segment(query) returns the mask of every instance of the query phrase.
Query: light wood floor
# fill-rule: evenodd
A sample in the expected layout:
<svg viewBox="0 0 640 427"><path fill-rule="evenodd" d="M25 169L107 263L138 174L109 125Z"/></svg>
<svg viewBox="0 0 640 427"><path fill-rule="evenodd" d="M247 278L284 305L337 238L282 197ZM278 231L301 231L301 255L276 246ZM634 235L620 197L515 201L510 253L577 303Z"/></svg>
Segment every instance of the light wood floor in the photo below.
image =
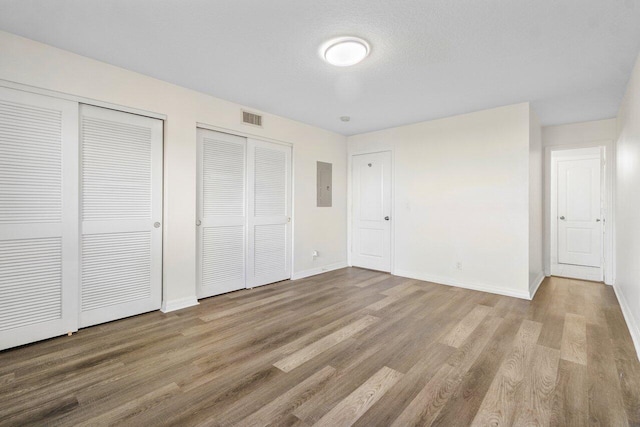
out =
<svg viewBox="0 0 640 427"><path fill-rule="evenodd" d="M612 288L600 284L555 278L545 280L533 302L400 278L360 269L345 269L304 280L287 282L206 299L197 307L167 314L155 312L83 330L71 337L62 337L0 353L0 424L77 425L235 425L320 426L495 425L594 425L619 426L640 424L640 366Z"/></svg>

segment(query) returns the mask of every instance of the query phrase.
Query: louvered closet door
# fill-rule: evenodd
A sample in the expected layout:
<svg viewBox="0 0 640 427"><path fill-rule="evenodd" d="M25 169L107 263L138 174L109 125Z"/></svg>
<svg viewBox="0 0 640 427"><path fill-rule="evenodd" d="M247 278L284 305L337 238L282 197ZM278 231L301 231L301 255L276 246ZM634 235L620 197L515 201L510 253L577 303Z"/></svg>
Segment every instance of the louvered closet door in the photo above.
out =
<svg viewBox="0 0 640 427"><path fill-rule="evenodd" d="M198 128L197 134L198 148L197 209L197 293L199 298L207 297L245 288L246 210L246 139L241 137Z"/></svg>
<svg viewBox="0 0 640 427"><path fill-rule="evenodd" d="M289 279L291 274L291 147L263 141L248 139L249 187L248 201L249 221L247 287L254 287Z"/></svg>
<svg viewBox="0 0 640 427"><path fill-rule="evenodd" d="M78 236L77 224L78 198L77 176L78 172L78 107L77 103L0 87L0 350L78 330L77 304Z"/></svg>
<svg viewBox="0 0 640 427"><path fill-rule="evenodd" d="M161 304L162 238L162 121L132 114L92 106L82 105L80 133L81 154L81 271L80 326L84 327L158 309Z"/></svg>

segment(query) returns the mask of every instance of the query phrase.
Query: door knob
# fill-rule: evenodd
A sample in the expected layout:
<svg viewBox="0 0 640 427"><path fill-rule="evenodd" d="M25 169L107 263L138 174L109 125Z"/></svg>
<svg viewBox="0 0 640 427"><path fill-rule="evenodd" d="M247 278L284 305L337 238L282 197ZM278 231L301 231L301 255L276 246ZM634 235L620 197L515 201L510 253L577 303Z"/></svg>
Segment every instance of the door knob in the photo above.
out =
<svg viewBox="0 0 640 427"><path fill-rule="evenodd" d="M161 223L159 222L155 222L154 225L155 228L159 228L161 225Z"/></svg>
<svg viewBox="0 0 640 427"><path fill-rule="evenodd" d="M602 220L598 218L597 220L596 218L596 222L600 222Z"/></svg>
<svg viewBox="0 0 640 427"><path fill-rule="evenodd" d="M387 222L388 220L389 222L390 218L389 216L385 216L384 218Z"/></svg>
<svg viewBox="0 0 640 427"><path fill-rule="evenodd" d="M196 222L196 226L200 226L201 224L201 220L197 220Z"/></svg>
<svg viewBox="0 0 640 427"><path fill-rule="evenodd" d="M561 221L562 220L565 220L565 216L560 216Z"/></svg>

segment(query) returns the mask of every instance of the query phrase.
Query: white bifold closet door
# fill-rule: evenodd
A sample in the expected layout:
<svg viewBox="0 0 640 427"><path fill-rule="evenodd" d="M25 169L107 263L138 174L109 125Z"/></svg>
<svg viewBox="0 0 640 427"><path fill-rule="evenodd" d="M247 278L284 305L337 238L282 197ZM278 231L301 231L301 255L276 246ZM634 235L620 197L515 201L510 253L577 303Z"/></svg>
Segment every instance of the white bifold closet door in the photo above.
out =
<svg viewBox="0 0 640 427"><path fill-rule="evenodd" d="M197 133L198 166L197 171L197 248L197 298L203 298L245 288L246 248L246 138L198 128Z"/></svg>
<svg viewBox="0 0 640 427"><path fill-rule="evenodd" d="M291 274L291 147L264 141L248 139L248 180L249 184L248 195L248 244L247 287L254 287L289 279Z"/></svg>
<svg viewBox="0 0 640 427"><path fill-rule="evenodd" d="M244 288L258 286L289 279L291 274L291 147L198 128L197 135L198 150L197 189L197 292L199 299Z"/></svg>
<svg viewBox="0 0 640 427"><path fill-rule="evenodd" d="M0 350L78 330L77 298L78 242L78 103L4 88L0 88Z"/></svg>
<svg viewBox="0 0 640 427"><path fill-rule="evenodd" d="M80 277L80 326L83 327L158 309L161 304L162 245L162 168L163 150L162 121L137 115L82 104L80 114L80 136L81 230L80 253L81 266Z"/></svg>

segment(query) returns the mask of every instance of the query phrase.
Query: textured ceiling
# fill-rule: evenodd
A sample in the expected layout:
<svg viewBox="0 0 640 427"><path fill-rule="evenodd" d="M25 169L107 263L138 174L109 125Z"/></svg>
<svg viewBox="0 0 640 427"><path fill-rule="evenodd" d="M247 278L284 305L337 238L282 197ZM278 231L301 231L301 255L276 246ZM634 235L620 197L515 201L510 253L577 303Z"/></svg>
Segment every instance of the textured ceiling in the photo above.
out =
<svg viewBox="0 0 640 427"><path fill-rule="evenodd" d="M266 0L56 0L0 0L0 29L212 95L348 135L529 100L545 125L615 117L640 44L640 0ZM364 62L349 68L332 67L321 60L317 50L326 40L343 35L355 35L370 41L372 53ZM345 115L353 117L347 124L338 119Z"/></svg>

